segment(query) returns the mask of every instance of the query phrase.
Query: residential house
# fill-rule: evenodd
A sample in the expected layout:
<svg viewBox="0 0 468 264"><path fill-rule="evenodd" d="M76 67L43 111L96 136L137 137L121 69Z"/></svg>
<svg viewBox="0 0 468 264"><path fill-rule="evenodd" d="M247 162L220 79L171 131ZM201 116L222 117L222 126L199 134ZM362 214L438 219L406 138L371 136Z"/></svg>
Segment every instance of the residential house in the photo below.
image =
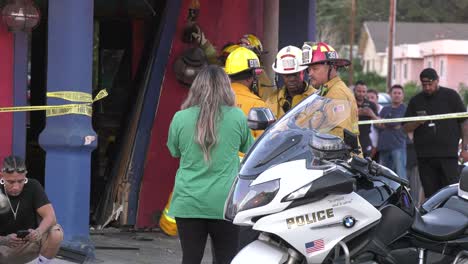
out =
<svg viewBox="0 0 468 264"><path fill-rule="evenodd" d="M417 82L419 79L419 74L422 69L429 67L433 68L439 73L440 85L449 87L458 90L462 85L467 87L468 81L468 48L468 40L456 40L444 39L418 43L419 44L401 45L394 47L394 66L392 82L404 84L410 82Z"/></svg>
<svg viewBox="0 0 468 264"><path fill-rule="evenodd" d="M413 56L420 58L421 55L417 55L418 48L412 44L417 45L420 43L424 43L439 40L468 40L468 24L442 23L421 23L397 22L395 28L395 46L401 46L404 51L400 56L404 54L410 57L406 58L411 60L411 64L418 65L418 61ZM381 76L387 76L387 50L389 29L388 22L381 22L370 21L364 22L359 44L359 53L361 56L364 72L375 72ZM410 73L411 69L407 68L406 79L418 80L413 78L414 73ZM406 67L410 67L409 62L405 62L406 59L400 58L402 62ZM427 54L422 56L428 57L428 63L431 60ZM396 52L394 52L396 58Z"/></svg>

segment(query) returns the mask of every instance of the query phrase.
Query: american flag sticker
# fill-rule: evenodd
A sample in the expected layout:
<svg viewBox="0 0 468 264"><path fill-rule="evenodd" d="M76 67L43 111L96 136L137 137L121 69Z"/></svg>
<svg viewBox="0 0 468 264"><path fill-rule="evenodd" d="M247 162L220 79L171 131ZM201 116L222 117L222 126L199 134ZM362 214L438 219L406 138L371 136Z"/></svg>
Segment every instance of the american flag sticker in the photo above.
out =
<svg viewBox="0 0 468 264"><path fill-rule="evenodd" d="M325 245L325 244L323 239L318 239L313 241L312 241L305 244L306 253L309 254L313 253L317 251L323 250Z"/></svg>
<svg viewBox="0 0 468 264"><path fill-rule="evenodd" d="M343 112L345 110L345 106L342 104L338 105L337 105L333 107L333 111L336 113Z"/></svg>

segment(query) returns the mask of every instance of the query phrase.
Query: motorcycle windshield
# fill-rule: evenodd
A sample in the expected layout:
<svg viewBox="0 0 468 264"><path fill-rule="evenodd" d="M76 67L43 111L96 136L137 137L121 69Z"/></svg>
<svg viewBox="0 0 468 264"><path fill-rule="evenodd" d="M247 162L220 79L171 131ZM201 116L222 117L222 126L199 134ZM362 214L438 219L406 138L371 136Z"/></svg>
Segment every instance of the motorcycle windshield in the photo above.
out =
<svg viewBox="0 0 468 264"><path fill-rule="evenodd" d="M254 179L261 173L272 166L285 162L299 159L310 158L313 156L309 143L315 133L327 134L338 126L350 116L350 102L343 100L331 99L322 97L314 94L305 99L265 131L262 135L251 148L244 159L238 176L243 179Z"/></svg>

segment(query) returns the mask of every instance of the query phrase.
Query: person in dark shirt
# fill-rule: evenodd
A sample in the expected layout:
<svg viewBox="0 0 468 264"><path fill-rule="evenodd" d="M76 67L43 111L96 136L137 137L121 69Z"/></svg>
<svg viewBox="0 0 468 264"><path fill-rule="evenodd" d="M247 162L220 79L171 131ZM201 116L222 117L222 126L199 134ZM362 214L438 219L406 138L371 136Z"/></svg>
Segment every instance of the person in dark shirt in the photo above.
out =
<svg viewBox="0 0 468 264"><path fill-rule="evenodd" d="M402 128L401 123L389 123L385 124L375 124L379 131L378 148L380 157L380 163L385 166L394 170L402 179L407 179L406 170L406 158L407 160L406 149L407 138L406 134ZM380 112L380 118L384 119L399 118L403 117L405 115L406 107L403 103L404 95L403 87L400 85L393 85L390 90L392 105L384 107Z"/></svg>
<svg viewBox="0 0 468 264"><path fill-rule="evenodd" d="M367 93L367 85L362 81L360 80L355 83L354 93L356 100L358 108L359 121L370 120L374 120L378 119L377 112L377 105L366 99ZM372 143L370 137L371 125L359 125L359 139L362 149L363 154L365 157L369 157L371 153L372 147Z"/></svg>
<svg viewBox="0 0 468 264"><path fill-rule="evenodd" d="M63 240L63 232L61 227L57 224L54 210L44 190L38 181L26 178L27 171L25 163L23 159L17 156L9 156L4 159L1 173L0 184L0 189L6 197L9 207L9 211L0 215L0 263L26 263L36 258L38 263L46 264L51 262L59 250L61 241ZM27 233L23 239L20 234Z"/></svg>
<svg viewBox="0 0 468 264"><path fill-rule="evenodd" d="M404 129L408 132L414 132L414 140L415 148L418 160L418 166L421 180L426 197L429 197L443 187L453 183L458 182L459 175L458 156L458 149L460 137L463 141L463 148L461 156L464 160L468 160L468 122L464 119L447 119L443 120L437 120L413 122L404 123ZM420 74L423 91L414 96L409 102L405 117L444 114L462 112L466 112L466 108L457 92L451 89L439 86L439 78L436 71L431 68L426 68Z"/></svg>

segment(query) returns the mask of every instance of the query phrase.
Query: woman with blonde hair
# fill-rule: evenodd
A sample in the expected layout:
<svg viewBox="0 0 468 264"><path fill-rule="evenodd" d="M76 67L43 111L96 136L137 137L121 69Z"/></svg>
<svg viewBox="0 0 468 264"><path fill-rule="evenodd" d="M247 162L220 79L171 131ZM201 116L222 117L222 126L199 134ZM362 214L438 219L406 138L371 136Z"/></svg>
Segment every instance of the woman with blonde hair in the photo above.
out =
<svg viewBox="0 0 468 264"><path fill-rule="evenodd" d="M230 187L238 172L239 166L238 152L246 152L253 141L245 116L241 110L235 106L235 96L231 88L230 79L220 66L210 65L201 70L193 82L188 95L180 110L174 116L170 126L167 144L172 156L180 159L180 164L176 176L175 184L169 214L175 216L178 228L179 237L183 253L183 264L200 263L202 259L208 234L213 242L213 255L217 264L230 263L237 251L238 237L238 228L230 222L224 220L223 209Z"/></svg>

